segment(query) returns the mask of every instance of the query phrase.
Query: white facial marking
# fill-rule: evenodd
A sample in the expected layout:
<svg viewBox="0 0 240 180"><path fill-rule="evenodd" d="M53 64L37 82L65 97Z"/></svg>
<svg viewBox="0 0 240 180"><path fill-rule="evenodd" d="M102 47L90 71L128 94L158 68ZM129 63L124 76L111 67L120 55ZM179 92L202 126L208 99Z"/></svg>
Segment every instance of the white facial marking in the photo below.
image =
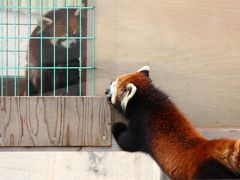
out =
<svg viewBox="0 0 240 180"><path fill-rule="evenodd" d="M117 90L117 86L118 80L115 81L114 80L110 86L110 92L108 96L112 97L111 98L112 105L113 104L115 104L116 100Z"/></svg>
<svg viewBox="0 0 240 180"><path fill-rule="evenodd" d="M138 72L140 72L146 70L146 71L150 71L150 66L144 66L137 71Z"/></svg>
<svg viewBox="0 0 240 180"><path fill-rule="evenodd" d="M70 48L74 45L76 44L76 40L74 39L70 39L70 41L69 39L67 44L67 40L65 40L61 42L61 46L63 46L65 48Z"/></svg>
<svg viewBox="0 0 240 180"><path fill-rule="evenodd" d="M127 107L127 105L129 101L135 94L137 90L136 86L134 84L130 83L126 86L126 91L123 96L121 101L121 105L123 112L125 112Z"/></svg>

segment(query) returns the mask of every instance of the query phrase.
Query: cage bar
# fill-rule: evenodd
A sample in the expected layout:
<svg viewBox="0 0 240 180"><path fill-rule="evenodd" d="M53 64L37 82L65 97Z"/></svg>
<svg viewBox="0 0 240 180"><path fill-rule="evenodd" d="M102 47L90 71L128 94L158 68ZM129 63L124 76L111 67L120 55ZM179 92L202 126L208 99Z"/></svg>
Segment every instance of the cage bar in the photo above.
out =
<svg viewBox="0 0 240 180"><path fill-rule="evenodd" d="M27 59L27 63L28 61L27 66L27 85L28 83L27 90L27 96L31 95L30 94L30 77L29 79L30 75L30 45L28 42L27 54L28 52ZM31 35L31 24L30 26L31 22L31 9L28 9L27 13L28 12L27 16L28 18L28 37L32 36ZM28 2L31 7L31 0L28 1Z"/></svg>
<svg viewBox="0 0 240 180"><path fill-rule="evenodd" d="M95 65L95 56L94 52L95 46L94 41L92 43L92 64L93 68ZM94 88L95 90L94 86L95 84L94 80L95 68L94 68L92 70L92 95L94 95ZM93 40L94 40L95 36L94 38L95 31L95 28L94 23L93 23L92 24L92 30ZM94 22L95 16L95 10L93 7L92 12L92 22L93 22ZM94 5L94 1L96 0L92 0L93 5Z"/></svg>
<svg viewBox="0 0 240 180"><path fill-rule="evenodd" d="M66 29L66 33L68 38L69 32L69 23L68 19L69 21L69 15L68 17L69 13L68 4L69 4L68 0L65 0L66 4L67 4L66 9L66 24L67 22ZM69 55L68 57L69 53L68 49L69 47L68 48L69 44L69 40L67 37L67 41L66 39L67 43L66 54L66 65L68 68L69 62ZM68 85L70 84L68 82L69 72L67 67L66 72L67 70L66 77L66 91L67 95L69 93L69 89Z"/></svg>
<svg viewBox="0 0 240 180"><path fill-rule="evenodd" d="M44 9L49 10L53 9L53 6L39 6L41 7L37 6L3 6L0 8L11 9L38 9L40 10ZM87 7L82 7L83 10L90 10L94 9L94 6L91 6ZM66 6L59 6L61 7L56 7L59 9L66 9ZM77 7L75 6L68 6L68 9L74 9Z"/></svg>
<svg viewBox="0 0 240 180"><path fill-rule="evenodd" d="M4 73L3 68L4 64L3 60L4 61L3 53L0 53L2 54L0 55L1 59L1 96L3 96L4 92L4 86L3 88L4 82L3 75ZM3 11L1 11L0 13L0 17L1 25L3 22ZM0 36L3 36L3 26L2 24L0 27L1 33L0 31ZM0 42L1 46L1 52L2 52L3 52L3 41L1 38L1 44ZM3 4L3 1L0 2L1 4L1 9Z"/></svg>
<svg viewBox="0 0 240 180"><path fill-rule="evenodd" d="M18 19L17 23L18 27L17 35L18 33L17 37L21 36L20 35L20 25L19 27L20 21L20 11L16 12L19 13L17 15ZM20 65L20 55L19 51L20 45L20 41L18 38L18 46L17 44L18 49L16 51L18 55L17 57L18 63L18 68ZM17 80L18 86L18 94L17 94L19 97L20 93L20 85L21 87L19 78L17 78L18 82ZM20 75L20 69L17 69L17 77L21 76ZM18 0L18 6L20 4L20 0Z"/></svg>
<svg viewBox="0 0 240 180"><path fill-rule="evenodd" d="M42 89L43 83L42 85L43 72L42 72L43 70L42 67L43 69L42 64L42 58L43 60L42 55L43 51L42 53L43 43L43 34L42 36L43 26L42 28L43 24L42 20L43 14L43 8L41 8L40 11L40 25L41 23L40 28L40 32L41 30L40 35L40 96L42 96L42 91L43 87ZM43 0L40 0L41 6L43 6Z"/></svg>
<svg viewBox="0 0 240 180"><path fill-rule="evenodd" d="M87 37L68 37L68 39L75 39L90 40L94 40L94 36L89 36ZM39 39L39 37L27 37L24 36L17 38L21 40L24 39ZM4 36L0 37L0 39L15 39L15 37L13 36ZM54 37L40 37L44 40L45 39L51 39ZM56 36L56 38L61 39L65 39L65 37Z"/></svg>
<svg viewBox="0 0 240 180"><path fill-rule="evenodd" d="M79 85L79 94L81 97L82 93L82 8L83 8L82 4L82 0L80 0L80 11L81 9L79 20L79 35L80 33L79 37L80 35L79 51L80 52L79 55L79 62L80 60L79 65L79 80L80 78Z"/></svg>
<svg viewBox="0 0 240 180"><path fill-rule="evenodd" d="M17 59L17 55L16 52L17 46L16 48L17 44L16 42L17 36L17 16L16 9L14 9L14 24L15 22L14 30L14 34L15 38L14 39L14 67L15 65L14 74L14 96L18 95L17 94L17 77L16 79L17 73L16 73L17 71L17 61L16 63ZM16 4L16 0L14 0L14 4Z"/></svg>
<svg viewBox="0 0 240 180"><path fill-rule="evenodd" d="M54 63L53 61L54 68L53 75L53 96L57 95L56 94L56 85L55 87L56 83L55 85L56 81L56 66L55 68L56 64L56 46L55 48L56 44L56 11L55 4L55 0L53 0L53 27L54 25L53 29L54 37L53 36L54 40L54 45L53 54L54 52L53 56L54 55L53 59Z"/></svg>

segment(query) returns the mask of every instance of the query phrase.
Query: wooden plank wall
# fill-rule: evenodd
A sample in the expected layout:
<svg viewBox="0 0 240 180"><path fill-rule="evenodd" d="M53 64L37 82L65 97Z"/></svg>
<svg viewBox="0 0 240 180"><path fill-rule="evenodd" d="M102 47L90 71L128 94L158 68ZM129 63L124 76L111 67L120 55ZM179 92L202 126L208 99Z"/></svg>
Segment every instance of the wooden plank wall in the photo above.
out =
<svg viewBox="0 0 240 180"><path fill-rule="evenodd" d="M120 74L133 71L144 65L150 65L151 69L150 75L157 86L166 91L182 110L192 121L195 126L202 127L240 127L240 9L240 0L204 0L198 1L180 0L141 0L135 1L123 0L119 1L115 0L102 0L96 2L96 14L95 18L96 24L96 68L96 95L103 95L105 87L109 85L110 81ZM114 117L117 120L121 117Z"/></svg>
<svg viewBox="0 0 240 180"><path fill-rule="evenodd" d="M0 97L0 146L111 146L111 110L106 98L102 97Z"/></svg>

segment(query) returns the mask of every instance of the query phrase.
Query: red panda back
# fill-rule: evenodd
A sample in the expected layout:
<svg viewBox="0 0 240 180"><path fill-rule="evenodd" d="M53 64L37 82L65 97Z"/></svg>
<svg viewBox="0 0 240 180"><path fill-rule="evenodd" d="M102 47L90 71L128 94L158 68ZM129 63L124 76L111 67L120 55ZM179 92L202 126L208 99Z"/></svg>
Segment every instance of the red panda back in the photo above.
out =
<svg viewBox="0 0 240 180"><path fill-rule="evenodd" d="M162 168L174 179L195 179L200 178L204 179L215 178L215 179L222 178L235 179L240 177L240 140L224 139L208 140L199 134L186 118L171 101L167 101L164 106L166 109L162 116L161 113L157 112L152 117L148 119L151 129L151 141L150 143L152 155ZM159 109L159 111L164 111Z"/></svg>

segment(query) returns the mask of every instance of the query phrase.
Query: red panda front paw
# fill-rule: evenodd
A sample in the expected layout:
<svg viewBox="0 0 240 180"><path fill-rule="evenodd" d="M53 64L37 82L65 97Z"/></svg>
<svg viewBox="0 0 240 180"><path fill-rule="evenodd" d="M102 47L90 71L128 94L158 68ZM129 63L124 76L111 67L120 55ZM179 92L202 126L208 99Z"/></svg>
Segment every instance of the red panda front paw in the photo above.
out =
<svg viewBox="0 0 240 180"><path fill-rule="evenodd" d="M121 122L116 122L118 123L114 123L112 126L112 133L116 141L118 141L120 135L127 130L127 125Z"/></svg>

